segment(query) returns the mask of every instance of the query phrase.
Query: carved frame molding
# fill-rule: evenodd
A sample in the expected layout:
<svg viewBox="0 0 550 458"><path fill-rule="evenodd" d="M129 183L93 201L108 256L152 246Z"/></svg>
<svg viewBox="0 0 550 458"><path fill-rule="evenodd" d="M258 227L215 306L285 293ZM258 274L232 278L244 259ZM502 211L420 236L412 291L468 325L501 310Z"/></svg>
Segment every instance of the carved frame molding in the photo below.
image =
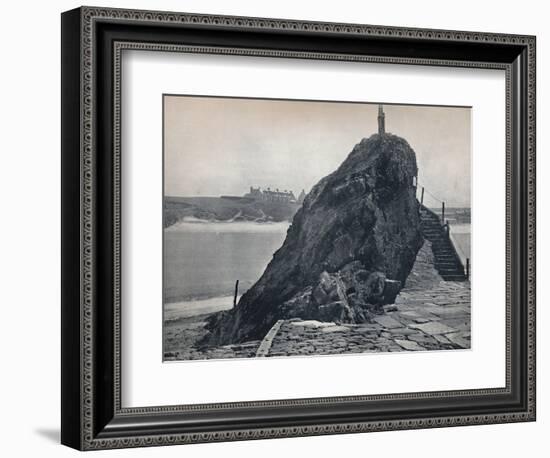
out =
<svg viewBox="0 0 550 458"><path fill-rule="evenodd" d="M84 7L64 14L79 38L79 67L67 73L67 79L78 75L79 89L78 177L67 176L66 180L77 180L79 215L68 214L67 227L77 225L80 250L78 257L78 313L67 309L75 303L66 302L62 309L67 322L79 327L78 340L66 336L62 345L78 345L78 367L73 367L77 355L63 356L65 385L79 393L64 402L62 442L82 450L314 435L526 421L535 420L535 144L536 140L535 117L536 37L529 36L287 20ZM502 69L506 71L507 243L506 269L507 279L506 306L507 340L506 387L493 389L305 399L123 409L120 402L120 117L121 52L128 49L139 50L332 60ZM519 139L512 137L513 106L515 102L512 75L514 64L510 62L471 61L466 59L418 58L329 52L280 50L243 47L158 43L127 40L113 41L113 111L112 136L113 210L112 233L113 281L111 294L113 298L113 374L112 385L114 429L110 431L98 420L97 357L97 287L98 226L97 207L103 203L98 199L97 162L97 76L97 24L183 27L190 26L211 30L289 32L303 36L320 34L366 38L403 39L432 42L489 44L519 49L526 62L521 80L513 83L525 85L526 97L520 98L525 119L525 147L522 151L525 169L519 172L512 162L512 150ZM431 415L386 420L331 422L316 424L261 427L230 427L213 431L178 431L167 424L166 432L144 434L116 426L128 417L149 417L199 411L208 412L246 408L298 407L366 401L408 400L510 394L513 375L511 369L513 355L511 347L512 301L510 286L513 271L511 234L518 224L525 230L525 243L521 248L526 261L521 267L524 277L526 361L523 374L525 402L520 410L501 413L455 415ZM512 205L512 180L515 173L521 173L526 185L525 201L521 203L525 221L517 220ZM75 154L71 147L76 142L65 142L63 155ZM79 418L78 427L68 427L66 421ZM79 406L68 404L78 397ZM72 262L64 257L63 263ZM77 378L80 385L74 387Z"/></svg>

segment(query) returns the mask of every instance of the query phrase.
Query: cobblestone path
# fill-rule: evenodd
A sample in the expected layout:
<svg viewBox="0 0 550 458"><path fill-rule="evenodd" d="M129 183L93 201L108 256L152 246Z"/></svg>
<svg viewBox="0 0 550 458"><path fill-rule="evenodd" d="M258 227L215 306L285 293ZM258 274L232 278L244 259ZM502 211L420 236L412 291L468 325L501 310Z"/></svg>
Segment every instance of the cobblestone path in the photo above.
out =
<svg viewBox="0 0 550 458"><path fill-rule="evenodd" d="M267 357L297 355L319 355L372 352L419 351L431 350L470 349L470 282L441 282L428 289L404 288L394 304L386 307L386 313L374 318L373 323L359 324L346 324L324 323L316 321L286 320L281 323L278 331L272 339Z"/></svg>

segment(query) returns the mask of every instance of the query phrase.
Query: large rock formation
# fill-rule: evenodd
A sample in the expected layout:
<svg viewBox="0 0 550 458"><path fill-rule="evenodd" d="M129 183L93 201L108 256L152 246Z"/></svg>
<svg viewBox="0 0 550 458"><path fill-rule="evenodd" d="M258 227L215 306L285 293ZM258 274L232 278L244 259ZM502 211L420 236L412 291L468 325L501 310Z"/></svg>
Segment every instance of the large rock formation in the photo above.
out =
<svg viewBox="0 0 550 458"><path fill-rule="evenodd" d="M296 317L339 322L362 322L381 310L383 304L392 303L407 278L423 241L420 226L419 207L413 184L417 169L415 153L404 139L390 134L376 134L358 143L336 171L320 180L306 197L302 207L295 215L283 245L275 254L259 281L244 294L233 310L218 313L210 318L207 327L211 331L203 343L217 345L262 338L276 320Z"/></svg>

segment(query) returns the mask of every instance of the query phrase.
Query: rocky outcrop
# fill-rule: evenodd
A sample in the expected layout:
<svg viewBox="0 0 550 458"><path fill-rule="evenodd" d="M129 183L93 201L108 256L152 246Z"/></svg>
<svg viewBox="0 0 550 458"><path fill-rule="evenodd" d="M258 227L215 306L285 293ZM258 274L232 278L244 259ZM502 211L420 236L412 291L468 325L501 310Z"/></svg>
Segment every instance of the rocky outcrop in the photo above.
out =
<svg viewBox="0 0 550 458"><path fill-rule="evenodd" d="M413 183L417 168L415 153L404 139L390 134L376 134L356 145L350 154L337 170L319 181L305 198L302 208L296 213L283 245L275 254L259 281L244 294L235 309L212 316L207 326L210 332L204 340L204 344L226 344L261 338L278 319L298 318L347 323L367 321L373 314L380 313L382 305L393 302L407 278L423 241L420 228L419 205L416 199Z"/></svg>

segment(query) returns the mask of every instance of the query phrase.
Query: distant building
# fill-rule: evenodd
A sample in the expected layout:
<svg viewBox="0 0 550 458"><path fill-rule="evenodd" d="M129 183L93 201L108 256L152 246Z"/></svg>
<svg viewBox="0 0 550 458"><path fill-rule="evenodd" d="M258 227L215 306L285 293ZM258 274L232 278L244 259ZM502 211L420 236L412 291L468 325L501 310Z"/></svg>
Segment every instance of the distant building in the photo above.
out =
<svg viewBox="0 0 550 458"><path fill-rule="evenodd" d="M306 196L305 190L303 189L299 195L297 200L298 204L302 204Z"/></svg>
<svg viewBox="0 0 550 458"><path fill-rule="evenodd" d="M256 188L255 188L251 186L250 189L249 193L244 194L244 196L242 197L253 198L258 200L262 200L263 195L260 187Z"/></svg>
<svg viewBox="0 0 550 458"><path fill-rule="evenodd" d="M258 188L250 187L250 191L242 197L263 201L270 202L297 203L297 199L292 191L286 191L288 190L281 191L277 188L276 190L271 190L271 188L267 188L267 190L262 190L259 186Z"/></svg>

